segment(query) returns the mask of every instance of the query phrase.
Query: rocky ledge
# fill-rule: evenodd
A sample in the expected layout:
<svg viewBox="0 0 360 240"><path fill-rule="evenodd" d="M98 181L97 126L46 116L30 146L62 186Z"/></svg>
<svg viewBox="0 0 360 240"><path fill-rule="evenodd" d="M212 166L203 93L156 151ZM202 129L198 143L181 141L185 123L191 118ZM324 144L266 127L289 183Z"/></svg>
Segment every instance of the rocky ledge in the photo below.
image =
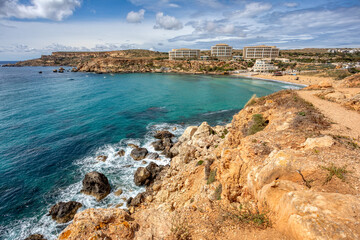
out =
<svg viewBox="0 0 360 240"><path fill-rule="evenodd" d="M145 185L146 191L128 200L128 210L115 208L103 209L88 209L75 215L73 222L61 233L58 239L243 239L360 239L360 161L360 149L356 140L341 136L329 135L328 131L331 127L331 123L309 103L300 98L295 91L282 91L266 97L252 99L233 119L230 125L212 127L203 122L200 126L188 127L177 143L172 143L169 150L172 158L170 166L162 166L152 163L145 168L139 168L136 172L134 180L138 185ZM166 136L159 135L162 144Z"/></svg>

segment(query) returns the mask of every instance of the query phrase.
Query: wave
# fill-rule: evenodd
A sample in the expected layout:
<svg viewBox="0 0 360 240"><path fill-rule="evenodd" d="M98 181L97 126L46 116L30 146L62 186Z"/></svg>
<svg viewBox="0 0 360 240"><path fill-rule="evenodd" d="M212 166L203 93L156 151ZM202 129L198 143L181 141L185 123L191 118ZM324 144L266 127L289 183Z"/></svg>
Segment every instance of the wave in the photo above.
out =
<svg viewBox="0 0 360 240"><path fill-rule="evenodd" d="M83 204L83 207L79 209L79 212L89 208L114 208L118 207L122 208L126 208L126 200L130 197L134 197L139 193L146 190L142 187L135 186L133 179L134 173L138 167L144 167L150 162L154 162L160 165L165 165L170 163L170 159L160 155L160 160L143 159L146 162L133 160L130 155L132 148L127 145L130 143L147 148L149 152L156 152L151 144L154 140L153 135L157 130L168 130L175 135L175 140L185 131L186 125L166 123L150 124L146 127L147 131L143 138L131 138L123 139L117 143L104 145L89 155L81 159L75 160L70 168L75 167L75 171L68 173L64 172L64 178L69 176L78 179L81 175L81 180L66 187L58 189L44 197L44 204L42 214L38 213L36 216L16 221L7 226L0 226L0 239L24 239L28 236L35 233L42 234L48 240L56 239L64 228L70 223L63 224L59 224L52 220L51 217L46 215L51 206L61 201L77 201ZM97 171L106 175L112 188L112 192L105 198L98 202L93 197L79 193L82 187L82 179L85 174L92 171ZM95 159L100 155L105 155L108 157L104 163ZM120 196L115 196L114 192L121 188L124 193ZM125 150L125 156L119 157L116 153L122 149ZM46 199L51 199L51 202L46 202Z"/></svg>

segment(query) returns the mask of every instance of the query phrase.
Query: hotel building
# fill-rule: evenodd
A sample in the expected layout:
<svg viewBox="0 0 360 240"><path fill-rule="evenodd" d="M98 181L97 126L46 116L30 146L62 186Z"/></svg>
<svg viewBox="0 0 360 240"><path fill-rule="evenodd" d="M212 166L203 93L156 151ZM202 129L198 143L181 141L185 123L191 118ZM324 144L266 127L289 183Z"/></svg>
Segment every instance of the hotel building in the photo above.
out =
<svg viewBox="0 0 360 240"><path fill-rule="evenodd" d="M244 47L243 52L244 59L260 59L267 58L274 59L278 57L279 55L279 48L276 48L276 46L270 46L260 45L262 46Z"/></svg>
<svg viewBox="0 0 360 240"><path fill-rule="evenodd" d="M264 60L256 60L256 61L252 69L255 72L265 72L272 71L277 69L277 67L276 67L268 61Z"/></svg>
<svg viewBox="0 0 360 240"><path fill-rule="evenodd" d="M232 57L232 47L226 44L216 44L216 45L211 47L211 56L216 57L222 59L227 59Z"/></svg>
<svg viewBox="0 0 360 240"><path fill-rule="evenodd" d="M169 60L186 59L199 59L200 57L200 50L196 49L192 49L182 48L180 49L171 49L173 50L169 52Z"/></svg>

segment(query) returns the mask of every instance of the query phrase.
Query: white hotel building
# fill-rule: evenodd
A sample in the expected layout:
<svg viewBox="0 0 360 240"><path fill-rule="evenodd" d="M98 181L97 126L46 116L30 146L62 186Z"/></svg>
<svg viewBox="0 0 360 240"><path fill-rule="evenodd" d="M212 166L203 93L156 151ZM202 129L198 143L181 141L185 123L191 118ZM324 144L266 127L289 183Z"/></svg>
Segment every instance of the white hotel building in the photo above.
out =
<svg viewBox="0 0 360 240"><path fill-rule="evenodd" d="M276 46L268 46L262 45L260 46L244 47L243 52L244 59L262 59L266 58L273 59L277 58L279 55L279 48L276 48Z"/></svg>
<svg viewBox="0 0 360 240"><path fill-rule="evenodd" d="M192 49L183 48L179 49L172 49L172 51L169 51L169 60L173 60L190 59L199 59L200 57L200 50L196 49Z"/></svg>

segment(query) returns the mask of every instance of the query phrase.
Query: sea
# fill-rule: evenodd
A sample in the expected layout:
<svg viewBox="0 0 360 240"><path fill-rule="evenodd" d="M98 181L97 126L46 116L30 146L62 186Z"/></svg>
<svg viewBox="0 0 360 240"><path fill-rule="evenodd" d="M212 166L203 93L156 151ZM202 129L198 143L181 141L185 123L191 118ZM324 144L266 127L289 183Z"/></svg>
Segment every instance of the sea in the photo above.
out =
<svg viewBox="0 0 360 240"><path fill-rule="evenodd" d="M0 67L0 239L23 239L34 233L42 234L48 239L56 239L59 234L68 224L57 224L47 214L52 205L60 201L78 201L84 205L79 209L112 207L125 202L123 198L133 197L145 189L134 185L133 175L137 168L146 164L141 161L134 161L130 156L131 148L126 144L133 143L154 152L150 142L155 140L152 136L155 131L165 129L171 131L178 137L188 126L201 124L204 120L213 125L222 125L230 123L233 115L240 111L252 95L263 96L285 89L299 88L301 87L285 83L226 76L166 74L148 73L112 74L76 73L68 71L61 73L53 73L54 67ZM107 175L113 191L104 199L98 202L92 197L80 193L83 176L90 171L97 171ZM95 159L99 154L108 156L107 162L99 162ZM171 161L162 155L161 160L154 160L158 164L167 164ZM122 149L126 151L125 157L116 157L116 152ZM124 192L120 197L114 195L114 191L121 188ZM145 159L147 163L153 160Z"/></svg>

